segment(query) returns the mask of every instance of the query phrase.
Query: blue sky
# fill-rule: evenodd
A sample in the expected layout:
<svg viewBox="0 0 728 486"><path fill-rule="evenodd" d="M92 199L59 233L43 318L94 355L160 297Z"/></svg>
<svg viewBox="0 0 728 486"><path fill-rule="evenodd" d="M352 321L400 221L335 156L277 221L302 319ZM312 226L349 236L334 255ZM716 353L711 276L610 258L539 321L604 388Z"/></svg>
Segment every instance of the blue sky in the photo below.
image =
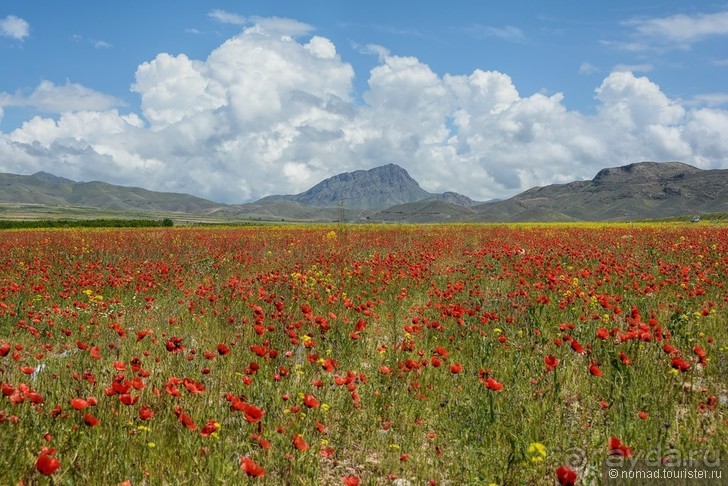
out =
<svg viewBox="0 0 728 486"><path fill-rule="evenodd" d="M77 180L99 180L160 190L186 192L223 202L248 202L268 194L298 192L332 174L394 162L406 168L425 189L435 192L453 190L481 200L512 195L529 187L592 177L600 168L647 160L680 160L704 168L728 168L728 3L669 1L550 2L536 1L495 2L195 1L113 2L4 0L0 6L0 135L0 172L26 173L44 170Z"/></svg>

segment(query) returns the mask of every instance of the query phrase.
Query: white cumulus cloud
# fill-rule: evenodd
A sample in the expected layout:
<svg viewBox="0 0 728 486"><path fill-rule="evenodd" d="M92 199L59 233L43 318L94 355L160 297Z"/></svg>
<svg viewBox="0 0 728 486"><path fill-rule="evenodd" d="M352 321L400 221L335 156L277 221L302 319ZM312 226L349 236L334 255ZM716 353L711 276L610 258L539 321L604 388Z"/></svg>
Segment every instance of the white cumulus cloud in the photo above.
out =
<svg viewBox="0 0 728 486"><path fill-rule="evenodd" d="M25 20L13 15L9 15L0 20L0 36L12 38L18 40L23 40L30 35L30 24Z"/></svg>
<svg viewBox="0 0 728 486"><path fill-rule="evenodd" d="M190 117L197 113L217 108L225 104L224 88L211 80L205 74L206 67L203 62L190 60L184 53L174 57L163 52L152 61L141 64L136 70L136 80L131 89L141 95L142 113L154 128L161 128Z"/></svg>
<svg viewBox="0 0 728 486"><path fill-rule="evenodd" d="M638 127L653 125L671 125L679 123L685 114L685 109L676 102L672 101L660 90L659 86L645 77L636 78L631 72L620 71L610 74L596 91L597 99L603 103L601 110L603 116L613 120L621 125Z"/></svg>
<svg viewBox="0 0 728 486"><path fill-rule="evenodd" d="M138 66L131 89L141 98L141 112L121 114L116 100L79 85L58 86L45 82L28 95L0 93L0 107L23 104L59 114L55 117L36 116L9 133L0 133L0 171L26 173L44 170L77 180L95 179L158 190L185 192L222 202L241 203L272 194L296 193L333 174L392 163L401 165L430 192L453 190L477 199L504 198L531 187L593 177L599 169L644 160L680 160L706 168L728 168L728 110L669 98L655 81L628 70L613 70L595 88L596 111L589 116L566 108L563 94L521 93L507 73L477 69L471 73L441 74L416 57L395 55L384 47L369 48L377 54L377 64L366 74L368 86L359 103L353 92L354 69L339 54L334 43L298 21L275 18L244 22L245 28L200 59L162 53Z"/></svg>
<svg viewBox="0 0 728 486"><path fill-rule="evenodd" d="M123 102L114 97L88 88L76 83L67 82L59 86L44 79L30 94L17 93L13 94L5 93L0 93L0 107L7 106L15 106L30 107L40 111L59 113L71 111L91 110L102 111L123 105Z"/></svg>

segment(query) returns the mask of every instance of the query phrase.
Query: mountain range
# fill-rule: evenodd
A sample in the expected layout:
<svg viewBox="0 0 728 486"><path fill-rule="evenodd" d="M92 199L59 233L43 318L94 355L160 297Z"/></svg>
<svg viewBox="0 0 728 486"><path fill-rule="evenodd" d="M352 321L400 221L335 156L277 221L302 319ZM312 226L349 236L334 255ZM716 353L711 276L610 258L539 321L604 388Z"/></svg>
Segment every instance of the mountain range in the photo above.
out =
<svg viewBox="0 0 728 486"><path fill-rule="evenodd" d="M728 212L728 170L703 170L681 162L640 162L620 167L602 169L593 179L533 188L506 200L479 202L453 192L434 194L426 191L402 168L394 164L339 174L324 180L300 194L269 196L249 204L222 204L186 194L159 192L98 182L78 182L41 171L32 175L0 174L0 204L54 207L78 207L128 211L161 212L222 220L238 221L243 220L336 221L343 217L348 221L393 222L503 222L536 221L625 221Z"/></svg>

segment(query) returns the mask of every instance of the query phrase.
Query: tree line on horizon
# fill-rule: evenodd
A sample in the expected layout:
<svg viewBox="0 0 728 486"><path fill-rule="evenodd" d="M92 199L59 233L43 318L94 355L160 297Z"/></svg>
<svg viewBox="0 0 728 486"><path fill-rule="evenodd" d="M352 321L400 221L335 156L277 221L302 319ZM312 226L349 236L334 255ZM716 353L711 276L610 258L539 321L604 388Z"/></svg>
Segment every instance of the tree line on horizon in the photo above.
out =
<svg viewBox="0 0 728 486"><path fill-rule="evenodd" d="M78 220L61 219L59 220L0 220L0 229L24 229L47 228L74 228L78 227L101 228L149 227L170 227L174 225L173 221L169 218L165 218L161 220L139 219L100 219Z"/></svg>

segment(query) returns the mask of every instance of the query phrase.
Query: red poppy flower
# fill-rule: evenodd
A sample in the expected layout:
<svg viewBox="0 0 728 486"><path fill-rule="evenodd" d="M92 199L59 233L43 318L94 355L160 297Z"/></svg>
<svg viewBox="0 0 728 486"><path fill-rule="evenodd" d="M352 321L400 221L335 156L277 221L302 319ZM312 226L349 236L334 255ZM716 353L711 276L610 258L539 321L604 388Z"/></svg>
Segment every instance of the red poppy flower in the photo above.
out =
<svg viewBox="0 0 728 486"><path fill-rule="evenodd" d="M58 468L59 470L61 464L59 458L52 457L56 452L54 448L43 447L40 454L37 459L36 464L36 469L44 475L50 475L54 473Z"/></svg>
<svg viewBox="0 0 728 486"><path fill-rule="evenodd" d="M322 364L321 363L322 368L328 372L333 372L336 367L339 363L330 358L326 358Z"/></svg>
<svg viewBox="0 0 728 486"><path fill-rule="evenodd" d="M181 396L177 386L179 384L183 381L173 376L166 381L165 387L165 391L169 394L173 396Z"/></svg>
<svg viewBox="0 0 728 486"><path fill-rule="evenodd" d="M591 375L596 377L600 377L602 376L602 372L595 362L592 362L589 367L589 371Z"/></svg>
<svg viewBox="0 0 728 486"><path fill-rule="evenodd" d="M138 413L140 419L145 421L150 419L154 417L154 412L151 408L146 406L141 406Z"/></svg>
<svg viewBox="0 0 728 486"><path fill-rule="evenodd" d="M243 411L246 420L250 423L255 423L260 422L265 414L265 410L257 407L251 404L246 404Z"/></svg>
<svg viewBox="0 0 728 486"><path fill-rule="evenodd" d="M185 348L183 344L183 338L175 336L173 336L166 342L165 346L168 352L177 353L183 351Z"/></svg>
<svg viewBox="0 0 728 486"><path fill-rule="evenodd" d="M434 347L434 352L440 355L441 357L446 358L449 356L449 352L446 349L439 345L438 345Z"/></svg>
<svg viewBox="0 0 728 486"><path fill-rule="evenodd" d="M218 345L217 348L218 353L222 356L228 355L230 352L230 348L226 345L222 343Z"/></svg>
<svg viewBox="0 0 728 486"><path fill-rule="evenodd" d="M574 351L580 354L584 354L584 349L582 345L575 339L571 339L571 346Z"/></svg>
<svg viewBox="0 0 728 486"><path fill-rule="evenodd" d="M677 352L678 351L677 348L668 343L665 343L662 348L665 353L669 354L673 354Z"/></svg>
<svg viewBox="0 0 728 486"><path fill-rule="evenodd" d="M178 417L178 421L182 423L190 430L197 430L197 426L189 415L182 411L181 407L178 404L174 409L174 414Z"/></svg>
<svg viewBox="0 0 728 486"><path fill-rule="evenodd" d="M137 342L142 340L142 339L148 335L153 333L152 329L147 328L147 329L139 331L136 332Z"/></svg>
<svg viewBox="0 0 728 486"><path fill-rule="evenodd" d="M23 372L23 373L29 375L34 373L36 368L28 366L24 366L19 369Z"/></svg>
<svg viewBox="0 0 728 486"><path fill-rule="evenodd" d="M183 381L183 384L188 391L192 394L197 394L205 392L205 386L189 378L185 378Z"/></svg>
<svg viewBox="0 0 728 486"><path fill-rule="evenodd" d="M547 368L547 371L550 371L554 369L558 366L559 362L557 358L553 355L549 355L544 357L544 362Z"/></svg>
<svg viewBox="0 0 728 486"><path fill-rule="evenodd" d="M628 366L628 365L632 364L632 362L626 354L620 351L619 353L619 357L621 361L623 364Z"/></svg>
<svg viewBox="0 0 728 486"><path fill-rule="evenodd" d="M253 345L249 346L249 348L252 352L258 356L262 357L266 355L268 351L265 347L258 345Z"/></svg>
<svg viewBox="0 0 728 486"><path fill-rule="evenodd" d="M707 364L707 354L701 346L697 345L693 348L694 353L698 356L699 362L702 366L708 365Z"/></svg>
<svg viewBox="0 0 728 486"><path fill-rule="evenodd" d="M248 366L246 367L245 372L248 375L253 375L260 369L260 365L258 363L254 362L250 362Z"/></svg>
<svg viewBox="0 0 728 486"><path fill-rule="evenodd" d="M129 394L121 394L123 395L119 395L120 400L123 404L128 405L128 406L133 405L138 401L139 397L137 396L133 396Z"/></svg>
<svg viewBox="0 0 728 486"><path fill-rule="evenodd" d="M486 387L491 390L495 391L499 391L503 389L504 385L491 377L488 377L485 383Z"/></svg>
<svg viewBox="0 0 728 486"><path fill-rule="evenodd" d="M711 410L715 409L718 403L718 399L717 399L716 395L710 395L707 399L705 403L705 407Z"/></svg>
<svg viewBox="0 0 728 486"><path fill-rule="evenodd" d="M264 468L256 464L253 460L246 456L241 459L241 470L249 476L254 477L260 477L264 476L265 472Z"/></svg>
<svg viewBox="0 0 728 486"><path fill-rule="evenodd" d="M125 376L120 374L115 376L111 387L114 393L119 394L124 394L128 393L131 387L131 383L124 377Z"/></svg>
<svg viewBox="0 0 728 486"><path fill-rule="evenodd" d="M626 457L632 457L632 451L629 447L622 443L620 439L616 437L611 437L609 443L610 455L616 455Z"/></svg>
<svg viewBox="0 0 728 486"><path fill-rule="evenodd" d="M88 407L89 405L88 401L84 399L80 398L74 398L69 402L71 402L71 406L76 410L82 410Z"/></svg>
<svg viewBox="0 0 728 486"><path fill-rule="evenodd" d="M51 418L56 418L60 416L62 412L62 408L61 405L58 405L48 413Z"/></svg>
<svg viewBox="0 0 728 486"><path fill-rule="evenodd" d="M98 418L91 414L87 413L85 413L83 417L84 423L88 426L93 427L98 426L99 422Z"/></svg>
<svg viewBox="0 0 728 486"><path fill-rule="evenodd" d="M671 367L681 372L685 372L689 370L691 366L689 362L679 356L674 356L671 361Z"/></svg>
<svg viewBox="0 0 728 486"><path fill-rule="evenodd" d="M300 451L305 451L309 449L309 445L307 444L301 435L297 434L295 434L293 438L292 442L295 448Z"/></svg>
<svg viewBox="0 0 728 486"><path fill-rule="evenodd" d="M9 399L12 404L16 405L24 402L25 398L24 394L19 391L21 390L16 390L13 394L9 396Z"/></svg>
<svg viewBox="0 0 728 486"><path fill-rule="evenodd" d="M144 382L141 378L137 377L136 377L131 380L131 386L136 390L141 390L145 388L146 386Z"/></svg>
<svg viewBox="0 0 728 486"><path fill-rule="evenodd" d="M452 374L457 374L461 373L463 369L462 365L458 362L457 362L450 365L450 370Z"/></svg>
<svg viewBox="0 0 728 486"><path fill-rule="evenodd" d="M359 486L360 482L360 478L357 476L345 476L341 478L344 485L347 486Z"/></svg>
<svg viewBox="0 0 728 486"><path fill-rule="evenodd" d="M271 445L269 441L263 437L262 436L257 439L257 440L259 447L261 447L263 449L270 449Z"/></svg>
<svg viewBox="0 0 728 486"><path fill-rule="evenodd" d="M566 466L561 466L556 470L557 480L561 486L575 486L577 478L577 474L573 470Z"/></svg>
<svg viewBox="0 0 728 486"><path fill-rule="evenodd" d="M320 406L320 402L312 395L309 394L305 394L304 399L304 405L309 408L316 408Z"/></svg>
<svg viewBox="0 0 728 486"><path fill-rule="evenodd" d="M219 429L219 424L215 421L217 420L210 420L201 428L200 432L203 437L207 437L214 433Z"/></svg>

